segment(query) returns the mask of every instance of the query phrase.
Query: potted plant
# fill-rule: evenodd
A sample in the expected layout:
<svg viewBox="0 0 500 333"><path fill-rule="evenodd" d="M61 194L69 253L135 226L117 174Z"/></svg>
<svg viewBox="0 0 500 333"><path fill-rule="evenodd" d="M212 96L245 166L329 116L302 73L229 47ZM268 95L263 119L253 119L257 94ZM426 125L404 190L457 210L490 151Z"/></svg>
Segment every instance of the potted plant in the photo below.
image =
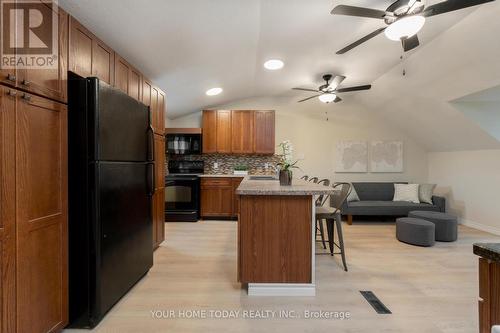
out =
<svg viewBox="0 0 500 333"><path fill-rule="evenodd" d="M234 166L234 171L232 172L236 175L248 175L248 166L243 164L239 164Z"/></svg>
<svg viewBox="0 0 500 333"><path fill-rule="evenodd" d="M293 161L293 146L289 140L282 141L278 146L282 150L282 154L280 154L280 161L277 165L279 169L279 177L280 185L285 186L289 186L292 184L292 180L293 176L292 169L297 168L296 164L298 163L298 160Z"/></svg>

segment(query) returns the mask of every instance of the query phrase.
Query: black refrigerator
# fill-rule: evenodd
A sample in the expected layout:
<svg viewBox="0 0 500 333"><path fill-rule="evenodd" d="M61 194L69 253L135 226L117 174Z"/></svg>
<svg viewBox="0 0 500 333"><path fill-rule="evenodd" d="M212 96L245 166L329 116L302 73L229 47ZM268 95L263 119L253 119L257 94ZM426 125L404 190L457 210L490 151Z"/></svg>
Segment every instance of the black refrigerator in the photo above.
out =
<svg viewBox="0 0 500 333"><path fill-rule="evenodd" d="M69 294L70 328L94 328L116 302L146 274L153 264L151 199L154 189L154 146L153 133L150 124L150 111L148 107L96 78L83 78L70 72L68 78L68 92L69 216Z"/></svg>

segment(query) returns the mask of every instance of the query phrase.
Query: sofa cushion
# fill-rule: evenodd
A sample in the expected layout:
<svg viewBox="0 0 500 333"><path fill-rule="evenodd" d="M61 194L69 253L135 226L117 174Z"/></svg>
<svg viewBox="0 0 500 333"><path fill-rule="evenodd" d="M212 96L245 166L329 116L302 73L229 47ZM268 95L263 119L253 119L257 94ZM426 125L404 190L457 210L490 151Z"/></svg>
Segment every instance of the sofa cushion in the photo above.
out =
<svg viewBox="0 0 500 333"><path fill-rule="evenodd" d="M354 187L361 201L367 200L372 201L392 201L394 197L394 183L370 182L359 182L357 183L353 183L353 187ZM407 184L402 182L400 184Z"/></svg>
<svg viewBox="0 0 500 333"><path fill-rule="evenodd" d="M395 190L393 201L403 201L415 203L420 203L419 196L419 185L417 184L394 184Z"/></svg>
<svg viewBox="0 0 500 333"><path fill-rule="evenodd" d="M343 214L356 215L370 215L393 216L407 216L409 212L414 210L437 211L441 210L438 206L422 203L417 203L398 201L361 201L348 203L346 210L342 212Z"/></svg>

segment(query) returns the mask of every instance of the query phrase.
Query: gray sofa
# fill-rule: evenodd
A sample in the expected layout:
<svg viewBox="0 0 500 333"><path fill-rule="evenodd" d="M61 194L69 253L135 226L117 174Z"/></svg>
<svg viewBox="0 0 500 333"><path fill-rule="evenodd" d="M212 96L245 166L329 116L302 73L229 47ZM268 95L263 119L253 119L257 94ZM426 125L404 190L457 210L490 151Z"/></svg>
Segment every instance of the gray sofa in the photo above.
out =
<svg viewBox="0 0 500 333"><path fill-rule="evenodd" d="M445 212L445 198L436 196L433 196L433 204L421 203L418 204L409 202L393 201L394 193L394 183L357 182L352 184L358 195L360 201L349 202L345 202L342 208L342 215L347 216L348 223L352 224L353 217L358 216L390 216L398 217L407 216L410 211L420 210L429 211Z"/></svg>

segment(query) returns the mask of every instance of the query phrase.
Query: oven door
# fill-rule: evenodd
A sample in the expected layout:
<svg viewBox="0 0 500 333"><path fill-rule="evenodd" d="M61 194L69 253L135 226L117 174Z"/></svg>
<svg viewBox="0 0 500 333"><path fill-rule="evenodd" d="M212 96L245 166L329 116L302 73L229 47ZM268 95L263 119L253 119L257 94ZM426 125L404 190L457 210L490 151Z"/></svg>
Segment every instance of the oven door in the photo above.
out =
<svg viewBox="0 0 500 333"><path fill-rule="evenodd" d="M166 221L198 221L199 217L200 195L200 179L196 176L167 176L166 180L165 199L165 215Z"/></svg>

